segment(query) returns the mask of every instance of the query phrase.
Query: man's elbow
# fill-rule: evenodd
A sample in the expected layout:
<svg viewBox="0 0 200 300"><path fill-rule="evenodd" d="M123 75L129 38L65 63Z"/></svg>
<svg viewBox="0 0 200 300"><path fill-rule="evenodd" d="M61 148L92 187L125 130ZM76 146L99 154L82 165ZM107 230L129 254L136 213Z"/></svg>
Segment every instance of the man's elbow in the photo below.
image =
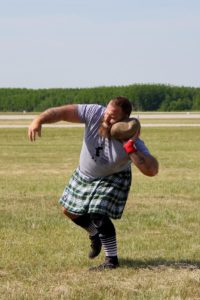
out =
<svg viewBox="0 0 200 300"><path fill-rule="evenodd" d="M153 177L157 175L159 171L159 166L157 162L155 164L151 166L151 167L148 171L147 177L148 176Z"/></svg>
<svg viewBox="0 0 200 300"><path fill-rule="evenodd" d="M159 165L157 160L154 160L150 167L146 170L146 174L144 174L150 177L153 177L157 175L159 171Z"/></svg>
<svg viewBox="0 0 200 300"><path fill-rule="evenodd" d="M158 173L158 169L154 169L150 171L148 176L153 177L157 175Z"/></svg>

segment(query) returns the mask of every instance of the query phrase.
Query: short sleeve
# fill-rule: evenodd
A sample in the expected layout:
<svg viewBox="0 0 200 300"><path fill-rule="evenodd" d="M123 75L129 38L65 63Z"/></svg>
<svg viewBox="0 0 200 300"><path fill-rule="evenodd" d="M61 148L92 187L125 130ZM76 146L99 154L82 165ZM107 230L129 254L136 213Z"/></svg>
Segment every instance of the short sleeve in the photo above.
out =
<svg viewBox="0 0 200 300"><path fill-rule="evenodd" d="M105 109L101 106L96 104L79 104L78 107L78 114L80 118L83 123L88 124L92 121L93 118L97 118L97 119L102 115L102 111Z"/></svg>
<svg viewBox="0 0 200 300"><path fill-rule="evenodd" d="M146 146L143 140L142 140L138 138L135 143L135 145L138 151L139 151L146 155L151 155L150 152Z"/></svg>

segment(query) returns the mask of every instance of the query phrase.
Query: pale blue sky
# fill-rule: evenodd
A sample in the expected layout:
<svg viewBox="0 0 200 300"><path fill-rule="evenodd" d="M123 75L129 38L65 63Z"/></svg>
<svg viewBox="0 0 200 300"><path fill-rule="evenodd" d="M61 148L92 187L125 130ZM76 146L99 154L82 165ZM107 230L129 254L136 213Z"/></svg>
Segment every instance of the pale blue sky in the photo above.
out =
<svg viewBox="0 0 200 300"><path fill-rule="evenodd" d="M87 0L0 0L0 87L50 88L63 87L86 87L118 85L125 85L137 83L159 83L189 86L200 86L200 0Z"/></svg>

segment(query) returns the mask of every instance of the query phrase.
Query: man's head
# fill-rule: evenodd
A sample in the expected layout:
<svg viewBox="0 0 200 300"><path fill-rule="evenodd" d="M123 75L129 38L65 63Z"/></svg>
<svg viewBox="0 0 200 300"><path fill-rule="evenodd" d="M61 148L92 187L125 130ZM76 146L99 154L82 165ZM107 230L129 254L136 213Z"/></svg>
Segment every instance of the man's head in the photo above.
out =
<svg viewBox="0 0 200 300"><path fill-rule="evenodd" d="M132 110L132 106L130 102L127 98L119 96L109 101L109 102L105 110L99 130L99 133L101 136L109 138L110 136L110 132L111 126L115 123L128 119L130 115Z"/></svg>
<svg viewBox="0 0 200 300"><path fill-rule="evenodd" d="M132 105L130 101L125 97L119 96L115 98L109 101L111 102L108 103L112 103L112 104L121 108L123 114L127 116L125 117L129 117L132 111Z"/></svg>

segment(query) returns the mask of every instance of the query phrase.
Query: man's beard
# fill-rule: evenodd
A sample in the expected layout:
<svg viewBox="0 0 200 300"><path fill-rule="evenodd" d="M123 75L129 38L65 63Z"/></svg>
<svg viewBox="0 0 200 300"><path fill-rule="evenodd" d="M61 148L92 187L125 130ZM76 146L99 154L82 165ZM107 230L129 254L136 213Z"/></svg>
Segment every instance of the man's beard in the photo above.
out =
<svg viewBox="0 0 200 300"><path fill-rule="evenodd" d="M110 139L111 137L111 133L110 135L111 126L113 125L109 125L105 123L103 119L102 119L99 127L98 132L101 137Z"/></svg>

